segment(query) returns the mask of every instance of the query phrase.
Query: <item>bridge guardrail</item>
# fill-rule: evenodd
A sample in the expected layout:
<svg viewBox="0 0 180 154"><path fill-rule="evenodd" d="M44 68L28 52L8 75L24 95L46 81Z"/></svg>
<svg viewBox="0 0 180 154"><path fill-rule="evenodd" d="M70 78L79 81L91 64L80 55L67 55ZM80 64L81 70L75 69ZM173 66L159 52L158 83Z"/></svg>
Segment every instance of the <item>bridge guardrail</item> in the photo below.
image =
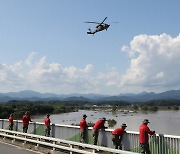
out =
<svg viewBox="0 0 180 154"><path fill-rule="evenodd" d="M152 153L157 154L179 154L180 152L180 136L170 135L157 134L149 137L150 148ZM51 131L52 137L73 141L79 142L80 140L80 135L79 126L66 125L56 124L52 124L51 127ZM139 141L139 133L137 132L127 131L127 132L124 136L122 141L123 145L123 150L135 152L140 152ZM114 147L111 140L111 135L112 129L108 129L100 131L98 139L98 145L111 148L115 148ZM42 135L44 135L44 123L35 122L31 123L30 123L28 131L28 133ZM7 119L0 119L0 127L3 129L8 129L9 124ZM22 132L22 121L16 120L15 123L14 130L21 132ZM92 127L88 128L88 136L85 143L92 144Z"/></svg>
<svg viewBox="0 0 180 154"><path fill-rule="evenodd" d="M58 139L50 137L48 137L37 135L30 134L18 132L16 131L12 131L1 129L0 130L0 136L10 138L14 140L12 141L18 140L31 143L35 143L37 148L41 145L45 146L50 147L53 149L51 150L59 149L71 152L75 152L83 154L89 154L96 153L97 151L113 153L124 154L137 154L137 153L125 151L104 147L92 145L80 143L66 140ZM84 150L77 149L80 147L83 147ZM62 143L63 143L63 146L59 144ZM45 141L49 140L48 141L48 142ZM21 136L18 136L19 135ZM52 143L49 143L50 142ZM87 151L88 150L90 151Z"/></svg>

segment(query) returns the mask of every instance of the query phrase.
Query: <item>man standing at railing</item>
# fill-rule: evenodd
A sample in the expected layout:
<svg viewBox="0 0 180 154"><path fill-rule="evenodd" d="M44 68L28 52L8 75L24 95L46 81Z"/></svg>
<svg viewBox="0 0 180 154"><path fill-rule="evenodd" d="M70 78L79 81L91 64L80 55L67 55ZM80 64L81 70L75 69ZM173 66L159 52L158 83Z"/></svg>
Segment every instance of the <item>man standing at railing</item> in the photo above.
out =
<svg viewBox="0 0 180 154"><path fill-rule="evenodd" d="M153 135L155 134L155 131L151 131L147 125L149 124L147 123L150 123L148 119L144 119L144 120L141 126L140 125L139 133L140 131L139 137L139 141L141 149L141 153L144 154L151 154L149 146L149 142L148 141L149 139L148 134Z"/></svg>
<svg viewBox="0 0 180 154"><path fill-rule="evenodd" d="M23 133L27 133L29 122L33 122L32 121L31 119L28 111L26 111L22 118L22 123L23 121L22 125L23 123Z"/></svg>
<svg viewBox="0 0 180 154"><path fill-rule="evenodd" d="M50 136L50 132L51 128L50 125L51 121L50 123L50 117L49 119L50 115L48 113L47 116L44 120L45 124L45 136L49 137Z"/></svg>
<svg viewBox="0 0 180 154"><path fill-rule="evenodd" d="M116 128L112 133L112 140L115 147L115 149L119 149L122 150L122 146L121 142L124 134L125 132L125 130L127 126L124 122L121 126L121 128Z"/></svg>
<svg viewBox="0 0 180 154"><path fill-rule="evenodd" d="M13 114L10 114L9 119L9 130L13 130Z"/></svg>
<svg viewBox="0 0 180 154"><path fill-rule="evenodd" d="M87 137L87 132L88 128L86 120L87 116L88 115L84 114L82 120L80 122L80 139L81 137L80 141L81 143L85 143L86 135Z"/></svg>
<svg viewBox="0 0 180 154"><path fill-rule="evenodd" d="M100 128L101 129L105 129L108 128L104 126L105 122L107 121L106 118L101 118L103 119L99 119L95 124L93 128L93 144L96 145L97 145L98 137Z"/></svg>

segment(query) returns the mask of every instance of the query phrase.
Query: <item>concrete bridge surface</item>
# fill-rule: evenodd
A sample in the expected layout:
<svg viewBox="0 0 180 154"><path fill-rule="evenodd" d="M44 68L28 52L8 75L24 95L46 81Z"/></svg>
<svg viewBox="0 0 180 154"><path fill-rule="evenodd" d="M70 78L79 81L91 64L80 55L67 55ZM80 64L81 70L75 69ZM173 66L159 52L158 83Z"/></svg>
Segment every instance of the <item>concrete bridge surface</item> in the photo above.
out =
<svg viewBox="0 0 180 154"><path fill-rule="evenodd" d="M22 147L16 146L11 144L5 143L0 141L0 154L43 154L39 152L36 152L26 149Z"/></svg>

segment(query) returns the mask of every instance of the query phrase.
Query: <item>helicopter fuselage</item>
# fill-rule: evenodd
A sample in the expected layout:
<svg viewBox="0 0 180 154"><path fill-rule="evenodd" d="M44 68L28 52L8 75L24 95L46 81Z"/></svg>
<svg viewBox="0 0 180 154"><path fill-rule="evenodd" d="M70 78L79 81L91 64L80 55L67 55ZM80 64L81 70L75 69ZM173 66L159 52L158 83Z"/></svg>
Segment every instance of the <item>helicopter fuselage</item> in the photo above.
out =
<svg viewBox="0 0 180 154"><path fill-rule="evenodd" d="M93 31L92 32L90 28L88 32L86 33L88 34L94 34L100 31L107 30L108 29L110 25L105 23L104 23L97 25L95 30Z"/></svg>

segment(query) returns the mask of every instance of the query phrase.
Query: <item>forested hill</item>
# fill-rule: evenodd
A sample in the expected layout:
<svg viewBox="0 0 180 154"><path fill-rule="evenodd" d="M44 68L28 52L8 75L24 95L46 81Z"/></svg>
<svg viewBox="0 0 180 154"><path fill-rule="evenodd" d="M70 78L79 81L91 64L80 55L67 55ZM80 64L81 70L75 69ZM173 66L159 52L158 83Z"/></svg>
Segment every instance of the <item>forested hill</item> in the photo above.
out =
<svg viewBox="0 0 180 154"><path fill-rule="evenodd" d="M135 94L130 93L126 94L120 94L115 96L96 94L71 94L65 95L63 94L59 95L51 93L43 93L43 94L38 92L27 90L26 91L14 92L4 93L0 93L0 102L7 102L11 100L20 100L39 101L48 101L52 100L69 101L73 100L80 101L117 101L136 102L143 102L153 100L172 99L180 100L180 90L173 90L160 93L156 93L152 92L148 93L146 92Z"/></svg>

